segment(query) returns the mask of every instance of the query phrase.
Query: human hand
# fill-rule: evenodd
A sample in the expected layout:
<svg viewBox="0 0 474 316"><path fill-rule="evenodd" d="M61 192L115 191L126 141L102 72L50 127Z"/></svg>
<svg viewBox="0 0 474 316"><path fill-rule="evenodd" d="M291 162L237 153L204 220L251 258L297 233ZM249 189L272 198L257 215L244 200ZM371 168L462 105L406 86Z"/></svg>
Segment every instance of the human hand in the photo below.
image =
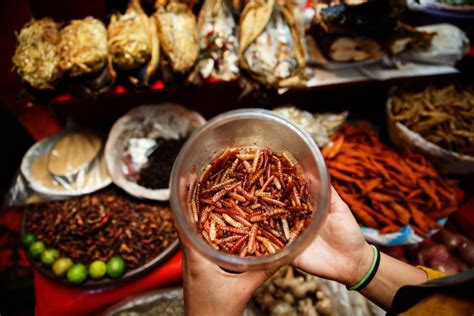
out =
<svg viewBox="0 0 474 316"><path fill-rule="evenodd" d="M246 305L255 290L263 284L276 270L238 273L230 273L225 271L215 264L207 260L194 250L184 244L182 269L184 288L184 295L186 315L242 315Z"/></svg>
<svg viewBox="0 0 474 316"><path fill-rule="evenodd" d="M332 186L329 213L326 220L315 239L307 249L299 256L294 260L293 264L298 268L310 274L329 279L348 285L356 284L365 274L369 268L373 257L373 252L370 246L366 241L355 219L346 203L342 200Z"/></svg>

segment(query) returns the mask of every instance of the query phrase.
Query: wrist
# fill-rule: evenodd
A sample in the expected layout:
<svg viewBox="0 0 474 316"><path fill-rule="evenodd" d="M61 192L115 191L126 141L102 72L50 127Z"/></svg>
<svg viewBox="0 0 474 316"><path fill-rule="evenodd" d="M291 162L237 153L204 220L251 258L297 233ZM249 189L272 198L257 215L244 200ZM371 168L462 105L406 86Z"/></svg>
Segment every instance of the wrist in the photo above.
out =
<svg viewBox="0 0 474 316"><path fill-rule="evenodd" d="M354 285L362 279L366 274L370 268L374 255L374 253L371 247L368 243L364 243L366 244L361 248L353 261L352 273L349 274L347 278L343 283L348 286Z"/></svg>
<svg viewBox="0 0 474 316"><path fill-rule="evenodd" d="M202 295L198 298L185 297L185 315L191 316L198 315L212 316L215 315L238 316L242 315L245 308L247 304L239 304L235 302L227 302L227 304L223 304L219 303L215 304L211 302L204 302Z"/></svg>

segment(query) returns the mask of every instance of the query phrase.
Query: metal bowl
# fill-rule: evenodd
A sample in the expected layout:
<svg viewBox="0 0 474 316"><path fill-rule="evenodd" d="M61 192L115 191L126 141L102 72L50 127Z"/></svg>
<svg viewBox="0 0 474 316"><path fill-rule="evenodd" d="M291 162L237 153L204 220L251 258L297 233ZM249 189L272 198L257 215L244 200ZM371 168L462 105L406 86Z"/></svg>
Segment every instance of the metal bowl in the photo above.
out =
<svg viewBox="0 0 474 316"><path fill-rule="evenodd" d="M34 144L27 152L23 158L20 168L21 173L25 178L32 189L47 199L60 199L87 194L97 191L109 185L113 180L109 177L104 177L98 181L94 181L91 185L83 187L79 189L72 189L57 190L44 186L39 180L35 179L31 173L32 164L34 160L44 153L51 150L58 140L65 135L68 131L61 131ZM88 172L88 166L84 166L84 170L78 172ZM93 164L99 163L98 161L94 161ZM102 149L99 154L99 155L103 154ZM99 157L94 158L98 159Z"/></svg>

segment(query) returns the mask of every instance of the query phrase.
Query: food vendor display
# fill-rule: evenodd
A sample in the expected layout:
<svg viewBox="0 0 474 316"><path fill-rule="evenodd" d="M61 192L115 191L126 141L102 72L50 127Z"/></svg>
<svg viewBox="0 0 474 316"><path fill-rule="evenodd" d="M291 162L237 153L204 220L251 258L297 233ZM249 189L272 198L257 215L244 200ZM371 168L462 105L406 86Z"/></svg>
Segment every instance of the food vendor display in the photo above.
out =
<svg viewBox="0 0 474 316"><path fill-rule="evenodd" d="M129 0L126 10L111 9L105 22L92 17L58 23L49 18L34 20L25 25L18 37L17 49L13 59L18 74L31 96L38 96L40 91L48 91L50 95L68 92L84 97L95 97L110 90L115 84L124 83L126 87L141 91L159 82L172 86L193 83L199 85L211 81L231 81L239 79L245 92L261 87L270 88L292 88L306 86L316 74L310 66L316 59L316 64L321 65L332 63L347 64L366 61L378 61L385 55L393 57L405 52L421 53L430 51L437 28L432 31L424 31L401 22L400 10L383 1L364 1L360 3L348 3L318 4L310 24L305 26L308 14L293 1L281 2L272 0L231 3L220 0L203 1L199 7L194 1L155 1L154 5L136 0ZM449 50L450 54L463 53L466 39L463 32L451 25L459 34L460 46ZM41 45L31 45L33 36ZM196 8L200 8L199 15L195 15ZM33 71L37 66L40 70L37 74ZM237 13L234 8L242 8ZM310 37L315 41L307 42ZM147 7L146 13L142 5Z"/></svg>
<svg viewBox="0 0 474 316"><path fill-rule="evenodd" d="M341 104L332 114L316 103L300 102L303 109L284 103L289 98L269 97L271 104L256 101L252 108L224 112L208 121L201 115L223 111L203 107L199 102L189 103L192 110L173 103L134 105L112 125L96 131L71 119L62 130L39 141L26 152L5 204L20 206L24 212L21 231L23 249L33 268L55 284L82 290L112 288L140 278L163 265L179 248L178 232L201 255L228 272L243 272L283 267L255 293L248 308L266 315L339 315L339 297L348 300L341 291L332 291L319 279L288 266L314 239L328 214L331 185L349 207L368 242L383 247L402 246L406 261L454 274L473 267L473 241L457 232L452 220L472 192L468 176L474 172L474 89L471 83L392 87L381 111L387 120L375 121L364 108L356 116ZM138 95L163 83L163 96L144 96L145 100L182 100L169 95L188 87L200 92L217 82L239 81L239 90L265 94L269 90L297 92L320 72L314 65L371 63L383 59L394 68L404 52L428 52L438 34L405 24L396 8L385 2L371 1L319 4L314 17L293 1L156 0L152 1L127 0L125 10L111 9L103 20L92 16L58 22L48 17L31 20L19 30L13 64L26 92L32 97L67 95L94 98L107 92L118 95L129 89ZM249 103L226 99L223 108L238 108ZM308 37L315 42L319 60L313 64ZM183 303L178 294L171 309L180 311Z"/></svg>
<svg viewBox="0 0 474 316"><path fill-rule="evenodd" d="M474 172L474 133L472 125L472 120L474 113L474 86L468 84L456 86L452 84L443 86L430 85L420 89L394 89L387 103L388 121L388 130L392 141L400 147L407 146L422 153L437 164L440 171L446 174L468 174Z"/></svg>

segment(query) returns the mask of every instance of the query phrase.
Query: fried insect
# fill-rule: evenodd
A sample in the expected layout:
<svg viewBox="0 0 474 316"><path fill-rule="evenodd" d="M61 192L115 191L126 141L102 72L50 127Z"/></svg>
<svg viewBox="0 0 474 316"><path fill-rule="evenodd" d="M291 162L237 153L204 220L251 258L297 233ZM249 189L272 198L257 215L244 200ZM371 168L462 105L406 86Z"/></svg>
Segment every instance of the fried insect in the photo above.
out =
<svg viewBox="0 0 474 316"><path fill-rule="evenodd" d="M307 184L299 169L298 162L290 152L284 152L280 155L265 148L235 148L225 151L205 168L196 185L190 202L194 220L205 240L212 246L221 251L241 256L257 256L275 253L299 237L312 218L313 210Z"/></svg>

